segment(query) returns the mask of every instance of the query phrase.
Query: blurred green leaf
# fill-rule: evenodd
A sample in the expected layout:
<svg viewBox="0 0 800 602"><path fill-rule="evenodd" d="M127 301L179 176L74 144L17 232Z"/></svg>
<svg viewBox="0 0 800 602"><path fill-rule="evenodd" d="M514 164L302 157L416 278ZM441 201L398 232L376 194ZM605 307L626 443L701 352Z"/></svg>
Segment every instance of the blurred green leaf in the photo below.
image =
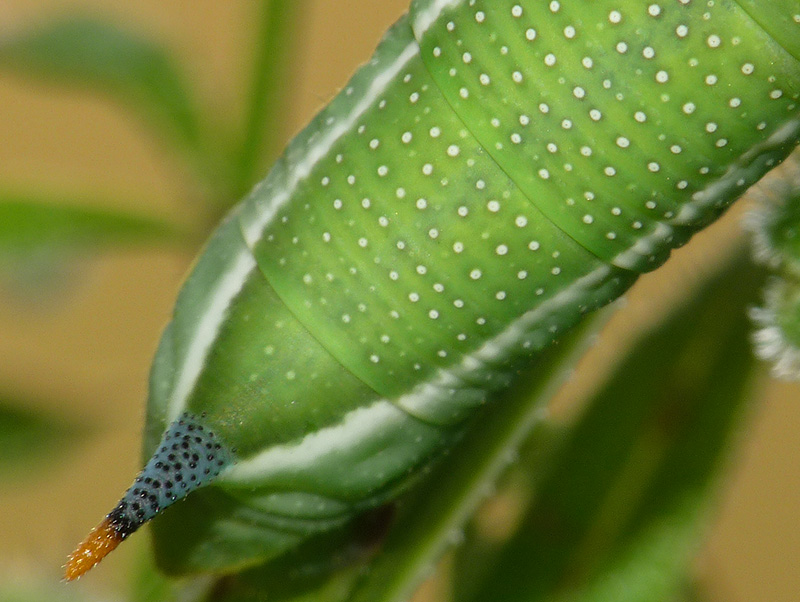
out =
<svg viewBox="0 0 800 602"><path fill-rule="evenodd" d="M0 68L11 69L22 75L39 78L51 82L98 88L138 111L148 120L154 122L158 134L168 134L183 147L197 147L199 134L194 101L168 51L159 44L138 34L86 16L69 16L64 19L0 39Z"/></svg>
<svg viewBox="0 0 800 602"><path fill-rule="evenodd" d="M43 300L47 298L46 292L58 289L72 279L74 268L73 262L78 255L96 251L103 247L119 247L125 245L161 243L178 243L188 240L187 234L170 224L161 220L114 210L95 209L83 206L77 201L66 204L50 204L35 198L25 198L0 192L0 276L7 291L27 301L32 299Z"/></svg>
<svg viewBox="0 0 800 602"><path fill-rule="evenodd" d="M175 584L156 569L149 546L144 546L137 540L138 548L136 555L136 561L131 571L131 585L130 602L168 602L176 598Z"/></svg>
<svg viewBox="0 0 800 602"><path fill-rule="evenodd" d="M81 436L85 436L88 428L42 412L26 408L26 404L0 397L0 458L0 476L3 480L27 477L32 474L31 470L50 460L63 457L65 449L73 449Z"/></svg>
<svg viewBox="0 0 800 602"><path fill-rule="evenodd" d="M634 346L576 424L536 494L535 501L515 534L491 560L491 567L480 586L464 587L456 570L456 600L552 601L663 601L686 590L688 566L700 542L701 528L712 506L719 470L748 396L754 364L747 336L750 328L745 309L756 301L763 274L749 263L746 253L739 253L693 296ZM477 539L465 546L464 555L474 556L483 544Z"/></svg>
<svg viewBox="0 0 800 602"><path fill-rule="evenodd" d="M214 581L212 577L183 580L171 579L167 577L156 568L150 542L140 538L135 540L135 544L138 548L135 553L135 560L130 570L130 592L126 600L130 602L196 602L204 599L205 594Z"/></svg>
<svg viewBox="0 0 800 602"><path fill-rule="evenodd" d="M177 242L186 236L176 226L154 218L126 213L118 210L97 209L81 206L78 202L67 204L49 204L33 198L27 199L17 196L0 193L0 256L21 257L41 249L62 253L66 251L84 250L100 246L152 242Z"/></svg>

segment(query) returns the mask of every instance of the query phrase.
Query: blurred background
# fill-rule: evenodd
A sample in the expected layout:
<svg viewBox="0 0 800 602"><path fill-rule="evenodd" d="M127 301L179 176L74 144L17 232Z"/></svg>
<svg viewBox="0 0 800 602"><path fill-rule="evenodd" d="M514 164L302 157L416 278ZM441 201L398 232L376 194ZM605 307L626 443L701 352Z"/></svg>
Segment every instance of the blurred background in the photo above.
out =
<svg viewBox="0 0 800 602"><path fill-rule="evenodd" d="M134 244L64 257L46 257L34 272L0 279L0 399L45 415L65 426L61 438L39 440L33 427L28 445L49 444L57 451L24 464L24 470L0 472L0 582L35 575L57 584L66 555L126 489L139 466L139 444L150 361L184 275L208 227L220 212L197 200L209 193L193 174L197 169L122 106L102 94L22 76L0 66L0 192L32 195L53 203L78 199L92 208L122 210L173 224L188 235L151 244ZM725 477L724 494L696 567L709 601L795 601L800 590L800 469L800 387L766 380L758 387L761 398L741 435L741 443ZM144 0L134 3L110 3L103 0L4 0L0 5L0 39L74 12L93 15L158 41L173 54L201 110L216 117L221 148L230 143L223 132L241 128L258 11L256 2L204 0L185 3ZM342 86L354 69L368 58L383 32L406 8L407 0L319 0L297 2L297 24L285 46L288 67L279 82L287 100L280 118L266 135L269 148L277 150ZM705 266L721 253L720 237L734 237L746 207L736 207L723 221L679 251L664 269L642 278L558 400L556 411L570 413L570 401L609 368L617 347L626 345L657 303L672 304L686 283L701 279ZM125 579L124 569L145 543L139 536L78 586L113 593ZM266 164L254 166L254 182L266 174Z"/></svg>

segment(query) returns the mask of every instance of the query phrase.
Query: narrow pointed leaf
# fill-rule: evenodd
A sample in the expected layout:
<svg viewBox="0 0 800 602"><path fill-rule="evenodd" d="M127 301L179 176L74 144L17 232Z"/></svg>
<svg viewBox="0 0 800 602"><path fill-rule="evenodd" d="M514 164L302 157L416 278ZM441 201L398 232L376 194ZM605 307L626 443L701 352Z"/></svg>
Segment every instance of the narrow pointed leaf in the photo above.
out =
<svg viewBox="0 0 800 602"><path fill-rule="evenodd" d="M79 437L86 434L87 429L60 418L27 408L25 404L0 397L0 447L3 451L0 455L0 481L6 481L13 478L29 478L37 474L34 470L47 462L63 456L63 450L76 443Z"/></svg>
<svg viewBox="0 0 800 602"><path fill-rule="evenodd" d="M155 126L159 134L168 134L182 146L196 147L198 136L198 126L194 102L181 74L167 51L159 44L141 35L86 16L72 16L0 39L0 69L13 71L21 75L41 79L49 83L57 83L98 89L137 111Z"/></svg>
<svg viewBox="0 0 800 602"><path fill-rule="evenodd" d="M476 591L457 591L456 600L554 600L574 602L664 600L680 593L688 581L687 569L700 540L701 528L713 502L713 491L736 424L746 406L754 364L748 341L749 324L745 311L755 300L762 275L740 252L687 302L638 342L591 402L554 461L518 531L492 560L493 568ZM472 541L468 547L480 548L480 541Z"/></svg>
<svg viewBox="0 0 800 602"><path fill-rule="evenodd" d="M83 250L101 246L153 242L177 242L184 236L175 226L158 219L114 210L96 209L80 205L78 201L68 204L51 204L35 199L0 193L0 256L20 256L44 249L60 252L67 250Z"/></svg>
<svg viewBox="0 0 800 602"><path fill-rule="evenodd" d="M58 289L72 281L77 264L73 261L85 254L105 249L134 245L174 244L189 240L186 234L174 226L161 220L120 211L89 208L78 201L55 205L41 200L0 193L0 281L5 292L26 302L33 300L42 301L51 297L47 293Z"/></svg>

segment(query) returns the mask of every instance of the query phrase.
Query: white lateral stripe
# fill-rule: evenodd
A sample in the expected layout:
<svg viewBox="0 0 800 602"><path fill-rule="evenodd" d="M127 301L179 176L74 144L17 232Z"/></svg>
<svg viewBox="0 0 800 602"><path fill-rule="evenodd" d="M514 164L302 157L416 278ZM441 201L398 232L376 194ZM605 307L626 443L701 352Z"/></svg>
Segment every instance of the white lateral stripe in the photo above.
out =
<svg viewBox="0 0 800 602"><path fill-rule="evenodd" d="M287 444L271 447L246 460L240 461L228 468L220 477L221 482L246 482L252 479L258 479L271 472L301 471L313 466L333 451L342 451L359 446L366 439L387 432L407 419L407 415L387 400L379 400L369 406L355 409L347 413L339 423L307 434L299 444Z"/></svg>
<svg viewBox="0 0 800 602"><path fill-rule="evenodd" d="M216 284L205 309L200 315L191 340L188 344L188 352L178 370L177 382L167 407L167 420L169 424L179 417L185 408L187 400L195 385L206 360L209 351L218 334L221 325L226 318L227 310L234 298L239 292L256 264L249 250L242 246L230 267Z"/></svg>
<svg viewBox="0 0 800 602"><path fill-rule="evenodd" d="M324 133L318 143L308 148L303 160L291 166L286 188L276 191L269 204L254 222L242 225L247 243L252 247L260 238L266 225L270 222L279 209L289 200L300 182L307 178L313 168L330 150L339 139L350 131L357 121L386 89L397 75L411 59L419 54L419 46L415 40L405 47L393 63L387 66L385 70L376 75L364 95L355 105L346 118L335 123Z"/></svg>
<svg viewBox="0 0 800 602"><path fill-rule="evenodd" d="M674 229L670 226L662 222L656 222L656 227L652 232L636 240L633 245L622 251L612 258L610 263L618 267L632 271L638 271L637 267L641 262L641 258L646 258L654 254L674 233Z"/></svg>
<svg viewBox="0 0 800 602"><path fill-rule="evenodd" d="M509 354L531 329L535 325L542 325L548 316L559 312L565 307L577 305L578 301L584 297L585 292L594 288L601 283L610 275L611 269L606 265L602 265L585 275L579 278L552 297L513 321L507 328L484 343L481 348L469 355L483 362L491 362L504 361L508 359Z"/></svg>
<svg viewBox="0 0 800 602"><path fill-rule="evenodd" d="M725 195L730 193L737 188L737 182L740 178L747 177L752 163L759 155L774 149L798 136L800 132L800 119L793 118L787 121L772 133L767 139L757 143L741 155L735 163L731 164L724 175L708 184L705 188L694 193L691 201L682 206L677 216L671 220L672 224L680 225L691 224L700 217L707 208L714 205Z"/></svg>
<svg viewBox="0 0 800 602"><path fill-rule="evenodd" d="M412 28L417 39L420 40L425 33L440 16L443 11L448 8L457 6L463 2L463 0L433 0L424 10L418 11L415 15Z"/></svg>
<svg viewBox="0 0 800 602"><path fill-rule="evenodd" d="M462 387L469 374L477 369L491 369L491 365L496 365L508 360L528 334L545 324L547 317L560 311L563 307L572 305L583 296L585 290L590 290L607 278L610 273L610 267L602 265L574 282L551 298L517 318L502 331L486 341L475 351L462 357L458 365L445 369L439 369L432 377L416 386L412 391L402 396L397 400L397 404L411 410L423 408L431 397L443 397L455 386ZM474 387L468 386L466 401L473 398ZM459 385L453 383L456 378Z"/></svg>

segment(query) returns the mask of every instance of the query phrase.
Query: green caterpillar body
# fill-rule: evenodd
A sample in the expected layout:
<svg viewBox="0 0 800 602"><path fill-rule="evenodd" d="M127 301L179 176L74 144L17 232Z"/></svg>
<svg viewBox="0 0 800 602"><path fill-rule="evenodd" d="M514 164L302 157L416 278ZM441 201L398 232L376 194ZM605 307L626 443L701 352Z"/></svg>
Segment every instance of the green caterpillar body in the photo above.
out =
<svg viewBox="0 0 800 602"><path fill-rule="evenodd" d="M166 569L173 572L222 571L272 558L312 534L344 523L357 513L390 500L458 437L469 417L584 314L620 296L641 272L653 269L795 147L800 136L800 2L787 0L768 3L684 0L666 2L414 0L410 12L389 31L372 59L292 143L266 178L218 229L187 280L154 361L144 455L168 453L164 440L180 441L176 420L196 420L219 438L227 451L217 479L154 521L156 545ZM154 513L166 506L153 498Z"/></svg>

